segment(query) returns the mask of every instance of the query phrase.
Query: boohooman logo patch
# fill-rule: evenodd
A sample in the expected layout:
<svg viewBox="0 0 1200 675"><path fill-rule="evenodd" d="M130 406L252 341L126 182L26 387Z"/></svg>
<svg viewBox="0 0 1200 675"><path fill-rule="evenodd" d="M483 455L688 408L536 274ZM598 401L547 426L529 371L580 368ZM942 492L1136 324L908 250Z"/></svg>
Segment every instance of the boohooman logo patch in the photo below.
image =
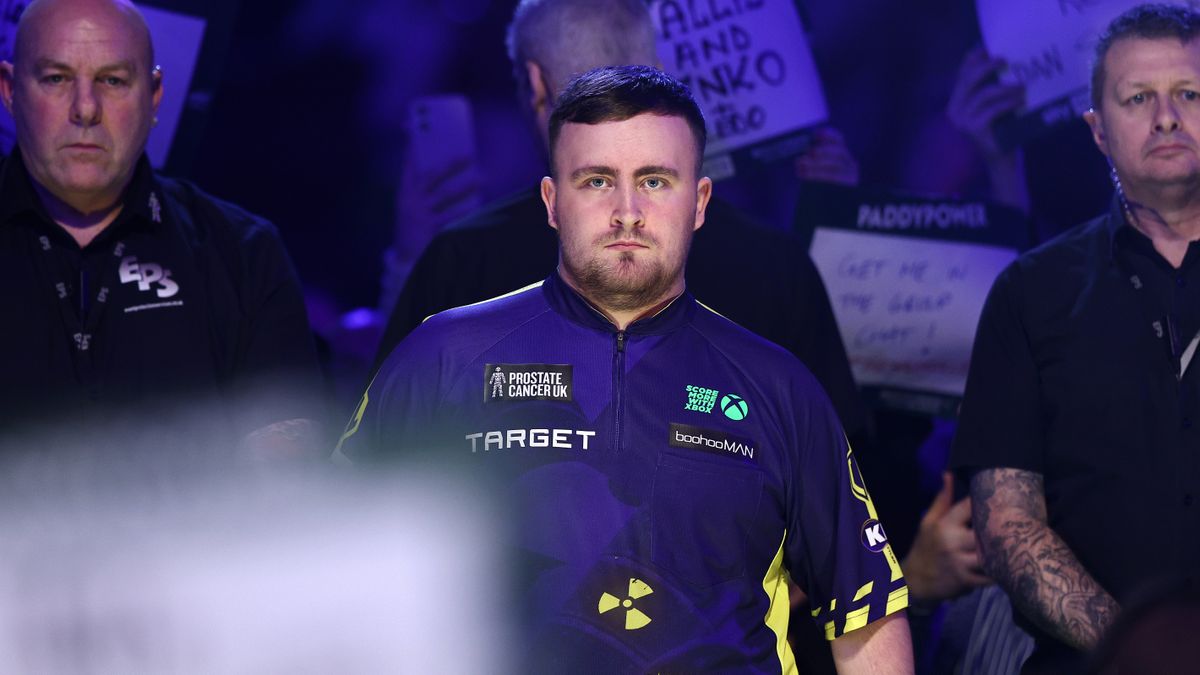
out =
<svg viewBox="0 0 1200 675"><path fill-rule="evenodd" d="M752 441L734 436L725 432L676 423L671 423L669 429L669 445L677 447L736 457L749 461L755 461L756 449Z"/></svg>

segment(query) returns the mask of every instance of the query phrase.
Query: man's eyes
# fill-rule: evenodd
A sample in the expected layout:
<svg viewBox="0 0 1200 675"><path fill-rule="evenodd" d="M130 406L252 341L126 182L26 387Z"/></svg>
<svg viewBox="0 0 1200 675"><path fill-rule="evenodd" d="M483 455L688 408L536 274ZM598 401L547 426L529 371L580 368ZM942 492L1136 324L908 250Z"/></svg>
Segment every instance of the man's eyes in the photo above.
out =
<svg viewBox="0 0 1200 675"><path fill-rule="evenodd" d="M108 87L123 87L128 85L128 80L124 77L113 75L106 75L95 78L97 83ZM68 75L60 73L52 73L43 76L39 79L42 83L50 85L58 85L66 83L71 79Z"/></svg>
<svg viewBox="0 0 1200 675"><path fill-rule="evenodd" d="M659 190L667 187L668 183L664 178L652 176L642 179L640 186L650 190ZM584 184L589 188L598 189L611 188L613 184L610 178L602 176L596 176L586 179Z"/></svg>
<svg viewBox="0 0 1200 675"><path fill-rule="evenodd" d="M1193 90L1186 89L1179 90L1177 94L1178 98L1184 101L1195 101L1200 100L1200 93ZM1127 102L1134 105L1141 105L1150 100L1151 94L1140 92L1128 97Z"/></svg>

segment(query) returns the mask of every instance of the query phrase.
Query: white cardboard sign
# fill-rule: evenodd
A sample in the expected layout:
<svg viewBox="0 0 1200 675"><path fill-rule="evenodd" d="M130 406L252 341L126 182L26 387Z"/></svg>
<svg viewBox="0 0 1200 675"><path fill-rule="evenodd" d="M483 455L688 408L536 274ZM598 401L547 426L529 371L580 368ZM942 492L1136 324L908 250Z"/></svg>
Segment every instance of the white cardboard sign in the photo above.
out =
<svg viewBox="0 0 1200 675"><path fill-rule="evenodd" d="M1018 255L1015 249L985 244L957 242L817 226L809 252L826 285L856 381L861 385L925 391L960 397L964 389L976 327L986 295L998 274Z"/></svg>
<svg viewBox="0 0 1200 675"><path fill-rule="evenodd" d="M793 0L651 0L650 9L657 30L659 56L665 70L688 84L705 114L709 131L707 157L729 153L824 121L828 115L824 95L806 35Z"/></svg>
<svg viewBox="0 0 1200 675"><path fill-rule="evenodd" d="M989 54L1006 60L1008 67L1000 76L1003 82L1026 85L1026 111L1042 116L1041 126L1046 126L1078 115L1090 107L1088 100L1090 73L1095 46L1101 33L1113 19L1126 10L1144 2L1142 0L977 0L977 13L984 45Z"/></svg>

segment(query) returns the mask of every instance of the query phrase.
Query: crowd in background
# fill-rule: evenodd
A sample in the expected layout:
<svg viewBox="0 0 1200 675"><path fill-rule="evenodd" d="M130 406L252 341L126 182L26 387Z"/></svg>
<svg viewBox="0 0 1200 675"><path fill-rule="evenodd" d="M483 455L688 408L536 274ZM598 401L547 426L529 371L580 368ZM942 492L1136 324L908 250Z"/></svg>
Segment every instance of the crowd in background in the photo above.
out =
<svg viewBox="0 0 1200 675"><path fill-rule="evenodd" d="M516 4L511 0L351 0L292 0L280 3L243 3L198 154L189 166L167 167L211 192L275 223L297 269L323 369L329 429L340 429L373 372L388 316L414 260L439 231L472 214L478 206L536 186L546 167L542 142L515 89L503 34ZM971 3L945 1L917 4L861 1L850 3L799 2L829 106L829 124L814 131L812 148L807 154L769 164L716 184L713 191L771 230L792 231L797 197L812 182L884 187L902 192L983 199L1017 209L1026 216L1032 245L1042 242L1107 209L1112 190L1109 171L1081 119L1068 122L1016 150L1000 150L992 134L992 122L1023 105L1021 88L997 84L994 74L1005 66L982 51ZM868 424L874 437L860 460L882 507L897 514L889 527L901 558L946 517L965 527L952 483L942 477L952 421L898 411L874 410ZM972 642L972 627L996 600L977 594L967 608L939 604L989 584L985 578L928 581L935 589L913 612L920 667L926 672L961 672ZM417 171L408 136L409 105L421 96L462 93L471 104L476 153L434 175ZM1007 633L1004 649L1013 654L1028 649L1018 633ZM814 655L803 672L819 672L830 665ZM996 610L1001 620L1011 623L1011 612Z"/></svg>

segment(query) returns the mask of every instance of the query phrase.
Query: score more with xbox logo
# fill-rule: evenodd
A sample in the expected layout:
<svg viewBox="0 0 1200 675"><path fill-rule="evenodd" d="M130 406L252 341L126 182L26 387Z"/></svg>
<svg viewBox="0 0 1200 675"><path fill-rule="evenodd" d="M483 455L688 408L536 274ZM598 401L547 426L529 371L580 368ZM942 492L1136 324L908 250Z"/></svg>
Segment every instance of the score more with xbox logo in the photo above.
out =
<svg viewBox="0 0 1200 675"><path fill-rule="evenodd" d="M740 395L732 393L721 395L718 390L694 385L686 385L685 390L687 401L683 409L703 413L711 413L719 399L719 410L728 418L735 421L745 420L749 413L749 405Z"/></svg>

